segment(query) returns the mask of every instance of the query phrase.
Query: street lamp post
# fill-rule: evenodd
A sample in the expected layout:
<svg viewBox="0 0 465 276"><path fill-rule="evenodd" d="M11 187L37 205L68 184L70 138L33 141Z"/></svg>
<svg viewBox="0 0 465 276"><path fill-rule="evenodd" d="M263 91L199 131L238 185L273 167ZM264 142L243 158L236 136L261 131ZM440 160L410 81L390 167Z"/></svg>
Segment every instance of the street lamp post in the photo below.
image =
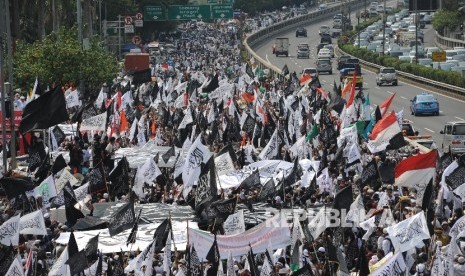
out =
<svg viewBox="0 0 465 276"><path fill-rule="evenodd" d="M419 0L415 0L414 2L415 8L415 15L414 19L415 27L415 64L418 64L418 30L419 18L418 14L417 1Z"/></svg>
<svg viewBox="0 0 465 276"><path fill-rule="evenodd" d="M357 24L357 33L358 39L357 37L358 41L358 48L360 48L360 30L359 26L360 20L360 11L358 11L356 12Z"/></svg>
<svg viewBox="0 0 465 276"><path fill-rule="evenodd" d="M364 0L364 22L366 22L367 14L367 0Z"/></svg>

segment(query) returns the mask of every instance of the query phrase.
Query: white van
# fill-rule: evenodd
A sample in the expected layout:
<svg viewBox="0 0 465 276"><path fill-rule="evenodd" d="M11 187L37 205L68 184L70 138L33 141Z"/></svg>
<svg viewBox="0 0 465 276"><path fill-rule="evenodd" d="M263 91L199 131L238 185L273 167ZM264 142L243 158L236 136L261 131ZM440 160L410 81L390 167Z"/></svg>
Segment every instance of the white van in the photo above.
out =
<svg viewBox="0 0 465 276"><path fill-rule="evenodd" d="M465 153L465 121L455 121L453 122L447 122L443 130L439 131L443 136L442 146L441 147L444 153L451 153L452 155L461 154Z"/></svg>

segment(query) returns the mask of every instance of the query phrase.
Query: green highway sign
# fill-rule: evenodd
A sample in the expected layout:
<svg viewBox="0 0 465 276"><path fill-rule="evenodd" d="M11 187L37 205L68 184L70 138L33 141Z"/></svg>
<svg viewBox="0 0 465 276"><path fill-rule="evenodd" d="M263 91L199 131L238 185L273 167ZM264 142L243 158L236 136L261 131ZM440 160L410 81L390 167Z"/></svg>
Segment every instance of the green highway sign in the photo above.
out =
<svg viewBox="0 0 465 276"><path fill-rule="evenodd" d="M222 19L233 19L233 9L232 4L212 4L208 5L191 5L187 6L175 5L168 6L167 11L161 6L144 6L143 13L143 21L154 21L177 20L190 20L194 19L199 20ZM218 0L208 0L212 3Z"/></svg>
<svg viewBox="0 0 465 276"><path fill-rule="evenodd" d="M162 21L166 20L165 12L161 6L144 6L143 20L146 21Z"/></svg>
<svg viewBox="0 0 465 276"><path fill-rule="evenodd" d="M194 19L199 20L206 20L211 18L211 16L210 5L194 5L190 6L168 6L168 20L190 20Z"/></svg>
<svg viewBox="0 0 465 276"><path fill-rule="evenodd" d="M220 19L233 18L233 8L231 4L224 4L220 5L211 5L212 20L213 19Z"/></svg>

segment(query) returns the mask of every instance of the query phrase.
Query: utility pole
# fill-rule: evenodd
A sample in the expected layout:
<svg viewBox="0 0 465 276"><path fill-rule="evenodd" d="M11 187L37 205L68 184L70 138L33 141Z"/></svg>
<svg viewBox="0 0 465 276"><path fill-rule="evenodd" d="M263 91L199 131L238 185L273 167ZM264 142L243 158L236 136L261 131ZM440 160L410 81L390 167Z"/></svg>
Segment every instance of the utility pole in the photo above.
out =
<svg viewBox="0 0 465 276"><path fill-rule="evenodd" d="M121 42L122 44L121 35L121 30L122 16L120 15L118 15L118 60L121 56Z"/></svg>
<svg viewBox="0 0 465 276"><path fill-rule="evenodd" d="M2 155L3 163L2 161L3 169L3 174L7 173L7 163L6 130L6 120L5 95L6 93L4 83L4 70L3 66L4 60L3 56L4 34L3 26L7 25L3 23L6 18L4 12L7 9L4 5L6 1L0 1L0 84L1 102L2 120L1 118L2 128Z"/></svg>
<svg viewBox="0 0 465 276"><path fill-rule="evenodd" d="M5 0L5 14L6 36L8 59L8 65L7 63L9 73L8 77L9 85L4 85L4 91L9 92L10 110L11 108L10 124L11 136L10 141L11 165L11 169L16 169L16 134L14 120L15 116L14 115L14 106L13 83L13 53L11 37L11 25L9 4L9 0Z"/></svg>
<svg viewBox="0 0 465 276"><path fill-rule="evenodd" d="M386 0L384 0L383 7L383 16L382 20L383 26L383 35L382 52L382 56L384 56L385 50L385 40L386 42L385 35L386 19Z"/></svg>
<svg viewBox="0 0 465 276"><path fill-rule="evenodd" d="M415 28L415 64L418 64L418 27L419 21L418 12L418 8L417 6L418 0L416 0L414 1L415 9L415 18L414 18L416 30Z"/></svg>
<svg viewBox="0 0 465 276"><path fill-rule="evenodd" d="M357 22L357 28L358 44L358 48L360 48L360 29L359 25L360 21L360 11L358 11L356 12Z"/></svg>

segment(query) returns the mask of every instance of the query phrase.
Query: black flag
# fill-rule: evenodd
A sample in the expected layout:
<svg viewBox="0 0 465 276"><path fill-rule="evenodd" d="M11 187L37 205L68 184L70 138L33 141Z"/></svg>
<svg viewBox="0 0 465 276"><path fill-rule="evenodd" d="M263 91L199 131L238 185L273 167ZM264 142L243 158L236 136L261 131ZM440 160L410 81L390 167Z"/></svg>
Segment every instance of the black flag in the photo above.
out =
<svg viewBox="0 0 465 276"><path fill-rule="evenodd" d="M55 128L53 128L52 133L54 135L58 146L60 146L62 142L66 139L66 135L65 134L59 126L55 126Z"/></svg>
<svg viewBox="0 0 465 276"><path fill-rule="evenodd" d="M202 268L200 260L194 247L193 245L192 248L188 248L187 250L189 254L188 255L188 274L189 272L191 276L200 276L204 273L202 273Z"/></svg>
<svg viewBox="0 0 465 276"><path fill-rule="evenodd" d="M281 75L285 76L289 74L289 70L287 65L286 63L282 69L281 74Z"/></svg>
<svg viewBox="0 0 465 276"><path fill-rule="evenodd" d="M341 190L337 193L334 199L334 209L336 209L340 211L343 209L349 210L351 205L353 201L353 197L352 188L353 187L349 186Z"/></svg>
<svg viewBox="0 0 465 276"><path fill-rule="evenodd" d="M104 173L102 173L103 169L103 166L98 166L94 168L88 173L83 181L83 183L85 183L89 182L89 193L92 193L101 192L107 189L106 184L104 177L103 178Z"/></svg>
<svg viewBox="0 0 465 276"><path fill-rule="evenodd" d="M254 79L254 77L255 77L251 67L248 62L247 64L246 62L246 72L248 76L252 79Z"/></svg>
<svg viewBox="0 0 465 276"><path fill-rule="evenodd" d="M465 182L465 167L461 165L458 166L458 167L447 176L446 175L445 181L450 187L450 188L454 190Z"/></svg>
<svg viewBox="0 0 465 276"><path fill-rule="evenodd" d="M138 223L141 215L142 209L140 209L139 212L137 219L136 218L135 222L126 242L126 246L128 246L131 242L133 245L136 241L136 238L138 230Z"/></svg>
<svg viewBox="0 0 465 276"><path fill-rule="evenodd" d="M169 161L170 157L175 156L175 148L173 145L169 150L162 155L162 158L165 164L166 163Z"/></svg>
<svg viewBox="0 0 465 276"><path fill-rule="evenodd" d="M72 194L65 188L63 188L65 204L65 211L67 222L68 223L70 227L74 226L78 219L83 218L84 218L84 216L82 212L74 207L74 206L77 202L73 194Z"/></svg>
<svg viewBox="0 0 465 276"><path fill-rule="evenodd" d="M154 234L154 244L155 248L154 249L155 253L157 253L161 252L165 245L166 244L167 238L171 230L171 223L169 219L165 219L157 228Z"/></svg>
<svg viewBox="0 0 465 276"><path fill-rule="evenodd" d="M270 178L265 184L262 188L260 193L259 196L259 200L261 201L265 201L265 203L268 199L272 199L276 192L276 189L275 184L273 178Z"/></svg>
<svg viewBox="0 0 465 276"><path fill-rule="evenodd" d="M66 167L67 167L66 161L65 160L62 154L60 154L60 155L56 157L54 162L52 166L52 174L55 175L60 171Z"/></svg>
<svg viewBox="0 0 465 276"><path fill-rule="evenodd" d="M220 255L217 243L216 236L216 234L212 245L206 256L206 260L210 262L211 263L211 267L207 270L207 276L211 275L212 276L217 276L219 265L220 259Z"/></svg>
<svg viewBox="0 0 465 276"><path fill-rule="evenodd" d="M195 207L197 212L201 212L205 206L204 207L205 203L213 201L217 199L217 194L216 175L214 159L215 158L211 157L206 164L202 167L200 175L197 183L197 187L195 191Z"/></svg>
<svg viewBox="0 0 465 276"><path fill-rule="evenodd" d="M70 266L70 271L71 275L75 275L80 273L84 271L86 269L87 265L87 260L85 250L83 250L75 254L66 261L66 264Z"/></svg>
<svg viewBox="0 0 465 276"><path fill-rule="evenodd" d="M250 268L251 276L259 276L260 274L256 265L254 256L252 248L250 244L249 245L250 248L247 257L247 259L249 263Z"/></svg>
<svg viewBox="0 0 465 276"><path fill-rule="evenodd" d="M361 188L366 185L373 181L378 179L379 177L379 175L377 165L375 160L373 160L370 162L363 168L361 178L361 182L362 186Z"/></svg>
<svg viewBox="0 0 465 276"><path fill-rule="evenodd" d="M35 187L34 183L28 178L5 177L4 177L0 179L0 184L2 185L5 192L7 196L10 200L26 192L26 191L33 190Z"/></svg>
<svg viewBox="0 0 465 276"><path fill-rule="evenodd" d="M77 243L75 238L74 233L72 230L69 239L67 248L69 257L70 258L79 252Z"/></svg>
<svg viewBox="0 0 465 276"><path fill-rule="evenodd" d="M255 188L256 187L261 186L260 177L258 169L254 171L248 177L243 180L239 187L244 189L247 191L248 191Z"/></svg>
<svg viewBox="0 0 465 276"><path fill-rule="evenodd" d="M23 110L22 119L19 126L19 131L23 134L36 129L46 129L68 120L69 119L66 107L66 102L65 97L58 85L55 90L47 92L38 98L28 103Z"/></svg>
<svg viewBox="0 0 465 276"><path fill-rule="evenodd" d="M16 256L16 252L11 244L9 247L4 247L1 251L3 252L0 252L2 255L0 261L0 275L6 275L6 273L14 260L15 256Z"/></svg>
<svg viewBox="0 0 465 276"><path fill-rule="evenodd" d="M111 183L109 186L109 190L110 198L114 198L116 196L120 193L124 193L125 191L129 189L129 164L125 156L117 163L117 165L110 173L108 177L108 179Z"/></svg>
<svg viewBox="0 0 465 276"><path fill-rule="evenodd" d="M28 163L28 168L29 172L33 172L42 165L43 162L45 162L46 153L44 145L42 142L38 142L33 144L34 145L29 148L29 155L27 163Z"/></svg>
<svg viewBox="0 0 465 276"><path fill-rule="evenodd" d="M117 210L114 214L112 214L109 220L108 228L109 230L110 236L113 236L118 234L125 230L129 229L133 226L135 221L134 204L133 202L129 202L124 205Z"/></svg>
<svg viewBox="0 0 465 276"><path fill-rule="evenodd" d="M99 234L97 234L97 235L91 238L88 242L85 248L86 254L86 255L88 258L92 258L97 255L98 251L98 246Z"/></svg>
<svg viewBox="0 0 465 276"><path fill-rule="evenodd" d="M222 199L214 202L210 204L209 209L209 219L215 219L217 218L222 220L226 220L229 215L234 214L236 207L237 201L236 197L229 199Z"/></svg>

